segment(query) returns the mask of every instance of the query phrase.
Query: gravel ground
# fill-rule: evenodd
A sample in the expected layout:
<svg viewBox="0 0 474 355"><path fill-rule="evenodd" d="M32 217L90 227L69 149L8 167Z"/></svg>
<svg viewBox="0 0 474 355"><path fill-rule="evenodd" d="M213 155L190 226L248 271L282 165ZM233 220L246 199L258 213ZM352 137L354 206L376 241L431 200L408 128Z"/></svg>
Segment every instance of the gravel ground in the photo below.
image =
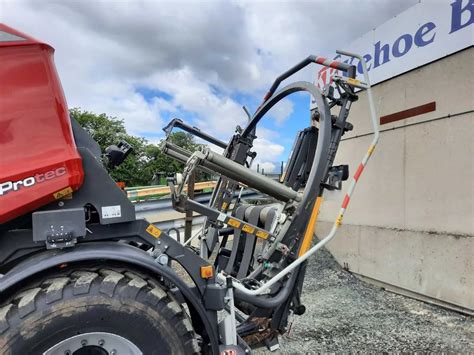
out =
<svg viewBox="0 0 474 355"><path fill-rule="evenodd" d="M303 293L303 303L306 307L306 313L301 316L295 316L290 333L280 339L281 349L271 354L281 354L335 352L416 352L474 353L474 318L391 293L361 281L347 271L343 270L326 250L321 250L317 256L313 257L308 268ZM260 349L256 354L268 354L268 350Z"/></svg>

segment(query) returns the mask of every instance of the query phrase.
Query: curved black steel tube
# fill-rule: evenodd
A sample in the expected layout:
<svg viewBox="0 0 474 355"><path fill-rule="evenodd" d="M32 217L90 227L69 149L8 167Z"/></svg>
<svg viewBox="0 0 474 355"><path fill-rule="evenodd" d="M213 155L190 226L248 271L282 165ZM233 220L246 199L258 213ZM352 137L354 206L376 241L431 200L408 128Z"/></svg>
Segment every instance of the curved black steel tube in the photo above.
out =
<svg viewBox="0 0 474 355"><path fill-rule="evenodd" d="M245 129L242 134L245 137L250 134L258 123L263 117L274 105L287 96L295 92L306 91L310 93L316 100L317 105L320 111L318 142L310 174L308 178L301 202L299 203L292 222L289 227L285 235L285 239L293 237L305 226L300 221L308 220L316 199L320 193L320 184L324 177L328 160L329 151L329 147L331 140L331 117L328 102L316 86L308 82L296 82L285 87L272 96L258 109L254 116ZM280 291L274 297L254 296L235 290L235 297L241 300L260 307L272 308L280 304L288 297L300 268L297 268L292 274Z"/></svg>
<svg viewBox="0 0 474 355"><path fill-rule="evenodd" d="M276 93L269 99L263 103L263 104L255 113L242 133L242 137L246 138L249 137L252 131L267 112L276 104L281 100L287 96L293 93L301 91L306 91L312 95L316 99L318 106L324 107L325 103L320 90L316 86L311 83L304 81L299 81L288 85Z"/></svg>
<svg viewBox="0 0 474 355"><path fill-rule="evenodd" d="M313 196L316 198L319 192L315 193L319 188L319 183L323 180L323 176L327 162L329 148L331 137L331 116L329 106L327 101L318 88L314 85L308 82L300 81L302 82L296 82L285 87L272 96L256 113L243 132L241 136L245 137L251 132L263 117L274 105L287 96L295 92L306 91L310 93L316 101L320 114L320 123L318 135L318 142L314 158L312 167L301 202L297 211L302 209L301 206L306 207L309 198Z"/></svg>
<svg viewBox="0 0 474 355"><path fill-rule="evenodd" d="M329 67L346 72L350 78L355 78L356 71L356 67L352 65L346 63L328 59L327 58L311 55L310 55L299 63L282 74L276 78L267 94L265 95L261 106L272 96L282 81L299 71L308 65L314 63Z"/></svg>

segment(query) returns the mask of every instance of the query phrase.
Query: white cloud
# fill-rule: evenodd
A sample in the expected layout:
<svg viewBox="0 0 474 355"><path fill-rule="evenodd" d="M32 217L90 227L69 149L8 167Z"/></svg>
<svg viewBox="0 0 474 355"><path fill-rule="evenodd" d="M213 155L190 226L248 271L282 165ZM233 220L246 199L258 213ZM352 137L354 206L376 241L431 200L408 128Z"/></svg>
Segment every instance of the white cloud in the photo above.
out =
<svg viewBox="0 0 474 355"><path fill-rule="evenodd" d="M269 111L269 115L275 119L277 125L280 125L284 123L289 116L293 113L293 109L294 107L293 102L286 98L279 102Z"/></svg>
<svg viewBox="0 0 474 355"><path fill-rule="evenodd" d="M194 124L199 128L222 139L227 140L233 133L237 124L242 125L246 123L247 119L244 112L241 107L237 102L226 96L216 94L212 89L211 85L200 80L195 76L189 68L157 73L143 81L143 84L152 87L157 87L166 92L173 97L169 102L175 109L190 112L195 115Z"/></svg>
<svg viewBox="0 0 474 355"><path fill-rule="evenodd" d="M263 162L259 164L260 166L260 171L264 171L265 173L269 173L276 172L277 166L277 165L271 162Z"/></svg>
<svg viewBox="0 0 474 355"><path fill-rule="evenodd" d="M233 133L237 124L244 125L247 119L238 102L231 97L236 92L260 98L277 75L310 54L327 54L406 8L418 0L342 1L337 3L317 1L313 2L295 1L263 2L243 0L225 2L97 1L18 1L0 0L0 21L51 44L56 49L55 58L69 106L123 118L130 133L140 135L159 134L164 123L162 118L165 113L186 114L194 118L193 124L225 140ZM276 137L259 128L256 146L262 149L260 162L280 160L284 148L275 142ZM284 122L294 109L289 101L278 104L271 113L278 123ZM137 89L143 86L171 95L171 101L158 96L151 100L144 98ZM314 67L301 73L296 79L312 80Z"/></svg>
<svg viewBox="0 0 474 355"><path fill-rule="evenodd" d="M282 154L283 154L285 147L281 145L268 140L263 138L257 138L254 142L253 150L258 153L253 165L253 168L256 169L258 163L262 167L266 167L265 170L267 172L271 172L279 166L280 162L283 158Z"/></svg>
<svg viewBox="0 0 474 355"><path fill-rule="evenodd" d="M261 139L265 139L270 141L274 141L280 138L280 132L271 129L265 128L266 127L260 125L257 129L256 133L257 137Z"/></svg>
<svg viewBox="0 0 474 355"><path fill-rule="evenodd" d="M79 107L97 113L105 113L109 115L124 119L125 125L128 132L137 135L143 135L151 133L161 133L164 123L161 117L161 111L169 109L169 105L158 99L148 102L138 93L133 89L132 85L114 80L103 80L90 87L83 87L75 88L77 93L72 101L68 99L70 107Z"/></svg>

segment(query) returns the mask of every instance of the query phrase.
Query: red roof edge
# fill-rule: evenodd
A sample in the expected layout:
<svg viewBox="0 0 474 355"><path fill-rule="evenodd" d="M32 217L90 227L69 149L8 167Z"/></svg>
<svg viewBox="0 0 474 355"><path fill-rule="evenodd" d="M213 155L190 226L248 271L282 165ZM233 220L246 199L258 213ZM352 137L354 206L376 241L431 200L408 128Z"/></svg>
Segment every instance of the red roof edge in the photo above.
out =
<svg viewBox="0 0 474 355"><path fill-rule="evenodd" d="M35 44L44 45L52 49L54 48L48 44L38 40L24 33L14 29L10 27L3 23L0 23L0 31L22 38L15 41L15 39L4 41L0 41L0 47L24 45L28 45Z"/></svg>

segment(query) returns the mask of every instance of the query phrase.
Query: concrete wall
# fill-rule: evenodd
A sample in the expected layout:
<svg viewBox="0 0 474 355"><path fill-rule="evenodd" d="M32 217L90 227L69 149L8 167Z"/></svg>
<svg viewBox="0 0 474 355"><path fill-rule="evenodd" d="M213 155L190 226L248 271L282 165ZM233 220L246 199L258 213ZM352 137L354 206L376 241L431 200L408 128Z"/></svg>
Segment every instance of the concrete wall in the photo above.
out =
<svg viewBox="0 0 474 355"><path fill-rule="evenodd" d="M382 116L436 101L436 111L380 126L382 130L380 142L361 179L352 198L339 235L327 246L339 262L358 274L417 293L473 310L474 270L473 264L474 246L474 83L474 48L472 47L377 85L373 88L378 115ZM365 93L361 93L359 101L353 105L349 121L355 125L354 131L345 136L338 153L336 164L349 163L353 175L372 138L368 136L357 137L371 132ZM324 202L316 230L317 235L323 238L337 213L344 194Z"/></svg>

